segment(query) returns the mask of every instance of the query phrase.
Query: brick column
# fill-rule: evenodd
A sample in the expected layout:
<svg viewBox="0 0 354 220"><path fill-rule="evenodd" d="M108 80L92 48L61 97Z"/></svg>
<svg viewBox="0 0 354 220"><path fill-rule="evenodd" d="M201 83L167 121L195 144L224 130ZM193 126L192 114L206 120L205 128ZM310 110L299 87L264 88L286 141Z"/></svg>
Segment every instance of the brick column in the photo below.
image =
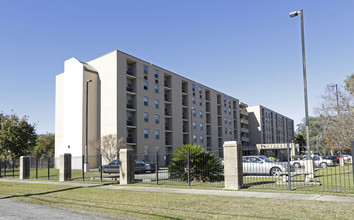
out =
<svg viewBox="0 0 354 220"><path fill-rule="evenodd" d="M223 146L224 150L224 171L225 185L225 189L237 190L242 189L243 181L243 174L242 153L242 146L241 142L231 141L226 141Z"/></svg>

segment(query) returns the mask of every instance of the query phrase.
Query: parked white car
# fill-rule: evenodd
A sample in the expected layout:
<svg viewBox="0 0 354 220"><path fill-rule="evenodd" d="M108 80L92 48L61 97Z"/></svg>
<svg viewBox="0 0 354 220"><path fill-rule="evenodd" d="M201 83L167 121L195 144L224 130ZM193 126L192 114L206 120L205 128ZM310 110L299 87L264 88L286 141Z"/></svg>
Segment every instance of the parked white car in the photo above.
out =
<svg viewBox="0 0 354 220"><path fill-rule="evenodd" d="M348 163L352 162L352 156L351 155L343 154L342 156L344 160L344 163L347 163L350 162Z"/></svg>
<svg viewBox="0 0 354 220"><path fill-rule="evenodd" d="M243 156L243 173L246 174L262 174L274 176L279 176L283 174L287 174L288 170L288 164L286 163L276 162L264 156ZM290 166L290 171L294 173L295 169L293 166Z"/></svg>

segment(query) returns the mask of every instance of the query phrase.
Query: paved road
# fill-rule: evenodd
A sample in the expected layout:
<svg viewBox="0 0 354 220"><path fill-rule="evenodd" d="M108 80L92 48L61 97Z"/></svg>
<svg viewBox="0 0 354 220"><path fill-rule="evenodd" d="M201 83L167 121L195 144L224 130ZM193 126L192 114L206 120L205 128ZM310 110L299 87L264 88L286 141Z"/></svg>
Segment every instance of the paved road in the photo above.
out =
<svg viewBox="0 0 354 220"><path fill-rule="evenodd" d="M101 216L89 214L70 211L62 209L33 204L13 200L9 199L0 199L0 219L4 219L9 220L14 219L18 220L47 219L78 219L93 220L108 219Z"/></svg>

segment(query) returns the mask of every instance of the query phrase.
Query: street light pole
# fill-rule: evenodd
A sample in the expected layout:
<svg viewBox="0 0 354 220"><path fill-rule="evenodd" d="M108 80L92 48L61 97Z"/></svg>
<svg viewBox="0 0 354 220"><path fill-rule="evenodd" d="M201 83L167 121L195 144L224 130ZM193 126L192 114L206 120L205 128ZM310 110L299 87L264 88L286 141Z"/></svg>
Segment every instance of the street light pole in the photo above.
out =
<svg viewBox="0 0 354 220"><path fill-rule="evenodd" d="M85 143L85 172L89 172L89 168L88 155L88 84L92 82L92 80L87 80L86 83L86 126Z"/></svg>
<svg viewBox="0 0 354 220"><path fill-rule="evenodd" d="M191 124L191 130L190 135L191 133L191 140L190 144L193 145L193 116L192 111L196 109L193 107L192 107L190 111L191 115L190 113L191 117L190 116Z"/></svg>
<svg viewBox="0 0 354 220"><path fill-rule="evenodd" d="M309 159L311 158L310 154L310 150L309 131L309 125L308 108L308 104L307 87L306 68L305 50L304 33L304 28L303 13L303 9L299 10L301 11L296 11L292 12L289 14L291 18L295 17L300 14L301 30L302 51L303 73L304 89L305 111L306 131L306 135L307 155L307 159Z"/></svg>
<svg viewBox="0 0 354 220"><path fill-rule="evenodd" d="M335 85L330 85L330 87L335 87L336 89L336 95L337 109L337 117L338 117L340 113L339 109L339 105L338 92L338 84L333 84ZM340 145L340 157L342 157L342 149Z"/></svg>
<svg viewBox="0 0 354 220"><path fill-rule="evenodd" d="M337 113L339 116L339 105L338 90L338 84L335 84L330 86L331 87L335 87L336 89L336 95L337 109Z"/></svg>

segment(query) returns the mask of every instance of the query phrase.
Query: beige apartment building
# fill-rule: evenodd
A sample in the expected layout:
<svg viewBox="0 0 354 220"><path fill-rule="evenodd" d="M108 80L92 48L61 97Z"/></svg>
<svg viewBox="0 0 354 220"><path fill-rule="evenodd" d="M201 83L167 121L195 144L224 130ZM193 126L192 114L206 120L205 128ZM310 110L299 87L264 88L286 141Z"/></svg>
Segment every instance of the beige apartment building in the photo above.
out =
<svg viewBox="0 0 354 220"><path fill-rule="evenodd" d="M64 65L64 72L56 76L55 139L55 158L64 153L70 153L75 157L81 157L85 152L86 126L86 89L88 89L88 141L90 141L112 133L125 138L127 147L133 149L139 157L154 161L155 157L151 156L158 150L164 159L161 163L166 163L166 156L173 152L183 144L199 144L207 150L223 156L222 147L224 141L239 140L245 147L254 144L263 143L263 135L251 133L256 129L250 127L250 112L258 111L233 97L140 59L119 51L114 51L85 63L72 58L66 61ZM90 167L97 167L98 150L91 147L89 151L89 159ZM283 142L291 139L289 135L293 135L293 128L289 123L280 137ZM278 135L265 141L278 141ZM81 163L72 166L81 168ZM271 111L274 117L279 114ZM87 80L93 80L89 84ZM274 127L274 131L279 131Z"/></svg>
<svg viewBox="0 0 354 220"><path fill-rule="evenodd" d="M88 85L88 141L92 140L108 134L116 134L120 137L125 137L127 147L132 148L139 155L151 155L158 149L162 155L170 154L179 146L183 144L199 144L209 151L218 152L222 149L223 141L236 140L241 141L247 145L249 141L245 105L235 98L225 94L135 57L119 51L114 51L110 53L85 63L79 61L74 58L65 61L63 73L56 76L56 148L55 153L57 158L62 153L72 153L73 157L83 155L85 151L86 107L86 90L87 80L93 80ZM89 149L89 156L97 155L97 149ZM91 161L89 166L93 167L96 161ZM243 122L242 132L240 117Z"/></svg>
<svg viewBox="0 0 354 220"><path fill-rule="evenodd" d="M250 146L254 146L258 144L263 144L286 143L291 143L294 139L294 121L291 119L263 106L260 105L256 106L247 107L247 111L250 113L248 117L250 133Z"/></svg>

